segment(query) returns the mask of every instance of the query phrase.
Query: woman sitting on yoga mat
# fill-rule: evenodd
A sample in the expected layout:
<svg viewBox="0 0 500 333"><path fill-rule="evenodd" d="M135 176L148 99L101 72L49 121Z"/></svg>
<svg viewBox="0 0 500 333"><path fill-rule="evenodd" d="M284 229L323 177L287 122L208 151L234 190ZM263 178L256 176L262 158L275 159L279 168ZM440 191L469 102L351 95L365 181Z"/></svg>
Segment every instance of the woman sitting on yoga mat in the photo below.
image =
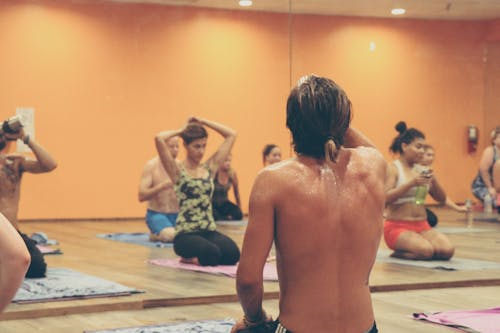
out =
<svg viewBox="0 0 500 333"><path fill-rule="evenodd" d="M497 126L491 133L491 146L489 146L484 150L480 161L478 174L472 184L472 192L476 198L478 198L483 203L486 195L489 194L492 199L492 207L497 209L500 214L500 205L498 204L500 200L500 126Z"/></svg>
<svg viewBox="0 0 500 333"><path fill-rule="evenodd" d="M230 154L216 172L214 179L214 192L212 200L214 218L216 221L225 220L240 220L244 217L241 210L241 205L239 191L239 185L236 171L231 166L231 156ZM233 192L236 202L236 204L230 201L228 197L228 193L232 186Z"/></svg>
<svg viewBox="0 0 500 333"><path fill-rule="evenodd" d="M417 129L413 128L408 129L405 122L400 122L395 126L399 134L393 141L390 150L395 153L399 154L399 158L390 164L386 188L386 202L387 210L384 225L384 238L388 247L395 251L391 256L409 259L425 260L434 259L450 259L454 252L454 247L446 236L431 228L428 223L424 204L427 191L438 202L445 203L446 195L429 168L417 170L417 165L422 159L424 154L425 140L424 134Z"/></svg>
<svg viewBox="0 0 500 333"><path fill-rule="evenodd" d="M213 217L211 201L214 187L213 178L218 168L227 158L236 139L235 131L218 123L200 118L190 117L186 125L182 129L165 131L158 134L155 139L156 146L160 159L174 186L179 205L179 213L175 225L174 251L185 262L199 264L203 266L234 265L239 261L240 253L239 249L234 241L228 237L216 231L216 225ZM208 134L203 126L207 126L223 136L224 140L215 153L207 161L202 162L206 147ZM186 151L186 158L178 164L171 154L166 143L167 139L179 135L183 140Z"/></svg>

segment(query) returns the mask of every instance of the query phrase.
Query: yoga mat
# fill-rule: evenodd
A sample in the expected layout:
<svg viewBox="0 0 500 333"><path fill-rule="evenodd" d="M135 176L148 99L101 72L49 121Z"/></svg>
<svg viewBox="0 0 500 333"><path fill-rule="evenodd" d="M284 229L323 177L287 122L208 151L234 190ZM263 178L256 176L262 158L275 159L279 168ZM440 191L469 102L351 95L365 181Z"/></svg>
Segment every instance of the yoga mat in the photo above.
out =
<svg viewBox="0 0 500 333"><path fill-rule="evenodd" d="M84 333L229 333L232 327L236 322L232 319L225 319L223 320L213 320L197 321L168 324L160 324L156 325L121 328L103 330L95 331L84 331Z"/></svg>
<svg viewBox="0 0 500 333"><path fill-rule="evenodd" d="M481 310L449 311L430 313L414 313L413 315L414 319L435 323L459 330L464 332L473 333L500 333L500 307Z"/></svg>
<svg viewBox="0 0 500 333"><path fill-rule="evenodd" d="M117 283L68 269L62 268L48 268L47 273L47 277L38 279L26 278L13 299L13 303L35 303L42 302L89 298L128 295L141 292L135 289L127 287Z"/></svg>
<svg viewBox="0 0 500 333"><path fill-rule="evenodd" d="M140 245L148 247L160 247L158 248L172 247L174 243L154 242L149 240L149 233L112 233L110 234L101 234L95 235L99 238L128 243Z"/></svg>
<svg viewBox="0 0 500 333"><path fill-rule="evenodd" d="M459 258L453 257L448 261L442 260L412 260L389 257L392 251L386 250L379 250L377 254L376 261L378 263L390 263L410 266L444 270L448 271L461 270L473 270L496 269L500 270L500 263L480 260Z"/></svg>
<svg viewBox="0 0 500 333"><path fill-rule="evenodd" d="M445 234L449 234L468 233L472 233L491 232L497 232L497 230L493 229L483 228L470 227L472 228L462 227L443 227L439 226L433 229L435 229L435 230ZM500 230L498 230L499 233L500 231Z"/></svg>
<svg viewBox="0 0 500 333"><path fill-rule="evenodd" d="M221 220L220 221L216 221L214 222L218 225L237 226L245 226L248 224L248 220L226 220Z"/></svg>
<svg viewBox="0 0 500 333"><path fill-rule="evenodd" d="M202 266L191 264L181 263L179 259L154 259L147 261L151 264L160 266L192 271L207 273L212 274L218 274L225 275L231 277L236 277L237 265L229 266L231 265L207 266ZM265 281L278 281L278 277L276 268L275 263L266 263L264 267L263 276Z"/></svg>
<svg viewBox="0 0 500 333"><path fill-rule="evenodd" d="M50 255L63 254L61 250L59 249L55 249L48 246L42 245L36 245L36 247L40 250L43 255Z"/></svg>

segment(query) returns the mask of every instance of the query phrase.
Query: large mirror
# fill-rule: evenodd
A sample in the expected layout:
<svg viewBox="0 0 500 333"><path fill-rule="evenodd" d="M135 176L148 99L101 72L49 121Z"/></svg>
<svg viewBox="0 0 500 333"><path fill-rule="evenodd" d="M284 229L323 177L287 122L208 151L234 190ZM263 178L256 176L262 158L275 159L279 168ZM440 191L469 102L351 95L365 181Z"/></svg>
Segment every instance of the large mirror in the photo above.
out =
<svg viewBox="0 0 500 333"><path fill-rule="evenodd" d="M449 195L459 202L471 197L470 184L476 173L481 152L489 142L490 132L500 121L498 89L500 84L498 80L500 60L499 53L500 27L498 6L489 1L424 1L311 1L291 0L292 21L291 26L291 76L294 83L302 75L310 73L331 77L345 89L352 101L354 108L353 124L369 136L389 160L393 159L388 150L391 141L396 135L395 124L402 119L410 126L418 128L426 134L427 141L436 148L435 170ZM469 150L467 131L469 125L477 126L480 134L476 152ZM396 16L390 12L399 5L406 10L405 14Z"/></svg>
<svg viewBox="0 0 500 333"><path fill-rule="evenodd" d="M49 176L26 177L20 211L20 219L47 219L126 218L144 216L144 205L137 201L138 182L144 163L155 155L154 136L161 130L180 128L191 115L218 121L238 130L238 139L233 151L233 166L238 170L244 212L252 181L262 165L262 147L269 142L287 147L288 139L284 125L284 104L290 86L289 29L289 0L257 1L250 7L241 7L237 0L163 1L8 1L0 3L0 43L2 47L0 108L4 119L21 109L32 110L36 139L50 151L59 163L59 168ZM210 133L207 157L221 141L217 133Z"/></svg>

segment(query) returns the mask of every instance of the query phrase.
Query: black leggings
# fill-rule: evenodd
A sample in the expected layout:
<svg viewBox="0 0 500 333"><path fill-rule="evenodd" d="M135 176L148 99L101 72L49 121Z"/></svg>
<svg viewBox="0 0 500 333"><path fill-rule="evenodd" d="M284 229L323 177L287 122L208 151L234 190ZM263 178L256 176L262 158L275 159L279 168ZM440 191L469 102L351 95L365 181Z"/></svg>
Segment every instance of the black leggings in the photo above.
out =
<svg viewBox="0 0 500 333"><path fill-rule="evenodd" d="M223 220L242 220L243 216L241 209L235 204L229 201L226 201L222 203L217 203L213 202L212 204L214 220L218 221Z"/></svg>
<svg viewBox="0 0 500 333"><path fill-rule="evenodd" d="M46 276L46 270L47 266L42 253L36 246L35 241L30 238L25 234L19 232L30 254L31 262L25 276L29 278L41 278Z"/></svg>
<svg viewBox="0 0 500 333"><path fill-rule="evenodd" d="M189 259L190 258L197 258L201 266L232 265L236 264L239 260L240 256L240 252L238 247L232 239L216 231L202 231L204 232L181 233L176 235L173 242L175 253L181 257Z"/></svg>

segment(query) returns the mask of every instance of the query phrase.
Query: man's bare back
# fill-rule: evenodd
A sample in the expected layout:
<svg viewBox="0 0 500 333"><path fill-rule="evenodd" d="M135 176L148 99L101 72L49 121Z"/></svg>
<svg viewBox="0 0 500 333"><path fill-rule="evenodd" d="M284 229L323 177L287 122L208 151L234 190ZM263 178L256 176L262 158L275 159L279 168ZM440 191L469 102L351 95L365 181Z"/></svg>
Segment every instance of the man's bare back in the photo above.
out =
<svg viewBox="0 0 500 333"><path fill-rule="evenodd" d="M384 184L385 168L381 156L372 148L341 150L338 161L334 166L312 158L300 157L281 164L266 172L273 178L273 201L276 208L276 240L277 263L280 279L280 321L294 332L328 332L361 333L373 326L374 319L368 283L369 274L375 259L381 235L384 203ZM279 193L287 193L286 197Z"/></svg>

